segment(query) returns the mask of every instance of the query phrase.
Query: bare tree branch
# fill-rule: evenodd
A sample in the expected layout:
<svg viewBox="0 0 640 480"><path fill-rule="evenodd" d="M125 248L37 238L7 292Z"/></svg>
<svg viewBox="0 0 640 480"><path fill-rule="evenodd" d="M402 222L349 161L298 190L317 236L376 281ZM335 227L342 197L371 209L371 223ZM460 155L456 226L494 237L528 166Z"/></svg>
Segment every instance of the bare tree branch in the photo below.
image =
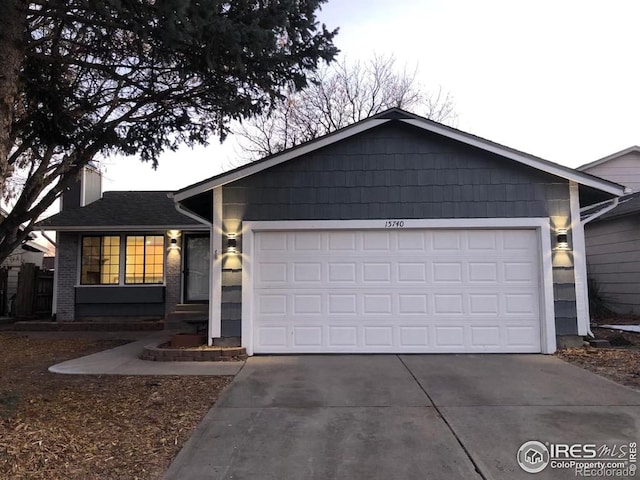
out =
<svg viewBox="0 0 640 480"><path fill-rule="evenodd" d="M417 66L411 70L397 68L395 56L374 56L371 60L364 62L357 61L352 63L345 60L330 67L319 69L311 79L309 85L301 91L291 92L278 102L272 111L256 116L234 128L233 132L240 138L240 144L247 161L274 154L344 127L393 107L402 108L442 123L455 124L457 119L452 95L441 88L433 92L427 91L419 82L419 72Z"/></svg>

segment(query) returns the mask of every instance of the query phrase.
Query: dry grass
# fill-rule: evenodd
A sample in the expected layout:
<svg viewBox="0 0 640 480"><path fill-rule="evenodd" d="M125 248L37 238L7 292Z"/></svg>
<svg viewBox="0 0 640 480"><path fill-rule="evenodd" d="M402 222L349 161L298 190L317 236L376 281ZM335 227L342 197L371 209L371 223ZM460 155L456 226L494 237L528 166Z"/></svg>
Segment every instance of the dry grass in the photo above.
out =
<svg viewBox="0 0 640 480"><path fill-rule="evenodd" d="M617 382L640 390L640 334L600 328L593 328L596 338L609 340L612 345L620 345L615 348L597 348L587 347L571 348L558 351L557 356L569 362ZM639 323L636 318L635 324Z"/></svg>
<svg viewBox="0 0 640 480"><path fill-rule="evenodd" d="M0 452L0 478L27 479L159 479L193 430L232 377L151 377L129 376L66 376L49 373L47 367L58 362L115 346L124 342L75 339L31 339L20 335L0 333Z"/></svg>

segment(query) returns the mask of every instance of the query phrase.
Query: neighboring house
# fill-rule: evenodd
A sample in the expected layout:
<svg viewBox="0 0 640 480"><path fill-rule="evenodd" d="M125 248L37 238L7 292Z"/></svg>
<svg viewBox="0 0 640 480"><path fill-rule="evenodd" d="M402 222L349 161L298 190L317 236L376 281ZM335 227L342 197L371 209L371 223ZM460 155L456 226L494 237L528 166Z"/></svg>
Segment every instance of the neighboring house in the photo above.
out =
<svg viewBox="0 0 640 480"><path fill-rule="evenodd" d="M640 315L640 147L634 146L578 168L580 170L624 185L633 192L619 198L616 205L612 202L603 204L596 213L597 217L586 225L585 230L588 273L603 300L606 307L616 313Z"/></svg>
<svg viewBox="0 0 640 480"><path fill-rule="evenodd" d="M187 187L172 194L178 208L190 217L168 221L144 202L145 192L110 193L95 203L51 218L42 225L59 231L58 319L71 320L113 310L126 295L136 296L144 310L143 285L129 285L129 278L139 278L125 244L137 236L151 235L130 251L164 238L164 271L154 270L158 288L176 292L181 264L186 265L179 302L209 300L208 337L213 341L234 336L251 353L554 352L557 338L566 343L588 333L588 309L586 299L586 268L580 207L606 201L624 193L619 185L529 155L394 108L329 135ZM189 297L190 273L189 256L210 265L208 290ZM185 241L198 226L211 236L191 251ZM170 238L176 238L176 231L179 261L172 267ZM103 212L96 222L94 214L100 204ZM154 205L167 197L158 193Z"/></svg>
<svg viewBox="0 0 640 480"><path fill-rule="evenodd" d="M42 269L43 265L43 259L49 248L35 235L30 235L30 238L17 248L0 264L0 268L7 268L7 274L6 292L0 292L7 300L4 311L0 310L0 316L9 315L11 307L11 302L17 293L18 287L18 278L20 270L23 264L31 263ZM4 217L7 213L0 209L0 217ZM4 302L0 300L0 306L3 306Z"/></svg>

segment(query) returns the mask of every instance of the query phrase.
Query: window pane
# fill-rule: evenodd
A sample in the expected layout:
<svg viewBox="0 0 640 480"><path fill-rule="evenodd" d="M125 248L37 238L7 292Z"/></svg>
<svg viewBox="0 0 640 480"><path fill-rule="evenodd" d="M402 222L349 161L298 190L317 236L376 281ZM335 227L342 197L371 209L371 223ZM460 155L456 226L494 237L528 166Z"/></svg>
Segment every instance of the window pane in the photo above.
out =
<svg viewBox="0 0 640 480"><path fill-rule="evenodd" d="M125 283L130 284L155 283L162 283L163 279L164 249L164 236L160 235L158 236L129 236L126 240L126 268Z"/></svg>
<svg viewBox="0 0 640 480"><path fill-rule="evenodd" d="M119 268L120 254L119 250L120 240L118 236L88 236L82 238L81 273L81 284L115 284L119 283Z"/></svg>

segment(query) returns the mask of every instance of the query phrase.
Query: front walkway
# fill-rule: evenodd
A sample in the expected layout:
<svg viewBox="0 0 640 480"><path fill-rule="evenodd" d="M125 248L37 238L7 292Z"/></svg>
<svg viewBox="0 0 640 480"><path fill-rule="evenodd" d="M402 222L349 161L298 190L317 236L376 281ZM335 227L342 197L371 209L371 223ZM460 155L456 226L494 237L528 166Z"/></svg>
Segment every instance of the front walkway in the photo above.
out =
<svg viewBox="0 0 640 480"><path fill-rule="evenodd" d="M142 360L138 358L145 346L151 345L155 346L169 340L171 334L164 332L154 332L137 341L111 349L90 355L60 363L49 368L50 372L62 374L103 374L126 375L235 375L245 366L243 361L223 362L157 362ZM72 332L77 336L79 332Z"/></svg>

